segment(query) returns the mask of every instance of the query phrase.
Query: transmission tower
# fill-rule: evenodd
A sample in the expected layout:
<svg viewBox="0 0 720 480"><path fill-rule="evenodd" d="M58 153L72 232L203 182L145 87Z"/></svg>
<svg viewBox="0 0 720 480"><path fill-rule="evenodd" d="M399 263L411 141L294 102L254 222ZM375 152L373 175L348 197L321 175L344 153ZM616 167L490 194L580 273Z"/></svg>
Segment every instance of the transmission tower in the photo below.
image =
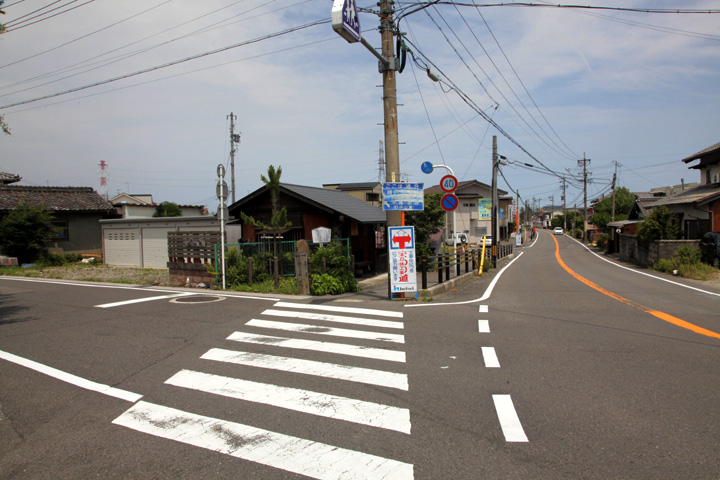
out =
<svg viewBox="0 0 720 480"><path fill-rule="evenodd" d="M108 201L108 196L107 183L108 173L106 167L108 166L104 160L101 160L100 165L99 163L100 168L99 172L100 184L99 194Z"/></svg>

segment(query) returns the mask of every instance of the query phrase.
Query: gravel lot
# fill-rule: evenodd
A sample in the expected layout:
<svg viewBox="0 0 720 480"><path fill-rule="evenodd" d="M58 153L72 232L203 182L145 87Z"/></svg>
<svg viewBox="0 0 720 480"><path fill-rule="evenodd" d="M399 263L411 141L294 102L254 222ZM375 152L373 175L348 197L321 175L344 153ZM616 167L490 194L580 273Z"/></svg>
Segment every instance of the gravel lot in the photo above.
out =
<svg viewBox="0 0 720 480"><path fill-rule="evenodd" d="M42 269L14 269L1 272L17 276L22 276L86 281L105 282L145 285L159 285L170 286L168 269L152 269L116 267L101 265L96 266L83 264L77 264L72 266L56 267L46 267Z"/></svg>

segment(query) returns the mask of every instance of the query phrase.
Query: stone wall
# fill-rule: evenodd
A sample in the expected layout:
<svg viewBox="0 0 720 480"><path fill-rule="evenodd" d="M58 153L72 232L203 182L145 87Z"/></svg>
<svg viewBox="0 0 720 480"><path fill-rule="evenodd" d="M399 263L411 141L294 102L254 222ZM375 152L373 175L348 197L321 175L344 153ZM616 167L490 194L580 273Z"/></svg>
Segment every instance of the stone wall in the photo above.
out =
<svg viewBox="0 0 720 480"><path fill-rule="evenodd" d="M648 247L644 247L637 236L622 234L620 236L620 259L642 267L650 267L660 259L668 259L674 257L678 249L685 246L692 247L698 247L700 240L663 240L651 242Z"/></svg>

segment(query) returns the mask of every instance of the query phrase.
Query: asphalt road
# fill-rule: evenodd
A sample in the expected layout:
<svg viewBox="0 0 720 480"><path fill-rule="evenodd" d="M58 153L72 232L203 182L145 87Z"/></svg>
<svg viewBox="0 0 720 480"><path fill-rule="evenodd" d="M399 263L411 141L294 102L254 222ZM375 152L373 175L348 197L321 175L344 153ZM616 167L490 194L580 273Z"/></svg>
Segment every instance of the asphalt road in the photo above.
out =
<svg viewBox="0 0 720 480"><path fill-rule="evenodd" d="M381 290L321 299L231 295L214 299L183 290L105 286L0 278L0 479L127 478L322 478L395 479L720 478L720 291L686 289L697 283L662 277L673 284L598 257L570 238L541 232L538 241L498 264L501 269L423 304L385 301Z"/></svg>

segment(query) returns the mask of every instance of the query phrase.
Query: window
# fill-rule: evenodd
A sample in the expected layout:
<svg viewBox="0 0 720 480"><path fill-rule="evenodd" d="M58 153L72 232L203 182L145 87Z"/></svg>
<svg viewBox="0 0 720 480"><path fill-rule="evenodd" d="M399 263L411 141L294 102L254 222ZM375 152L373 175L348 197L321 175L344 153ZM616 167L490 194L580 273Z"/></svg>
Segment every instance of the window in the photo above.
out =
<svg viewBox="0 0 720 480"><path fill-rule="evenodd" d="M55 234L54 241L65 241L69 240L69 236L68 221L52 221L51 223L55 230Z"/></svg>
<svg viewBox="0 0 720 480"><path fill-rule="evenodd" d="M379 202L380 200L380 194L378 193L366 193L366 202Z"/></svg>

